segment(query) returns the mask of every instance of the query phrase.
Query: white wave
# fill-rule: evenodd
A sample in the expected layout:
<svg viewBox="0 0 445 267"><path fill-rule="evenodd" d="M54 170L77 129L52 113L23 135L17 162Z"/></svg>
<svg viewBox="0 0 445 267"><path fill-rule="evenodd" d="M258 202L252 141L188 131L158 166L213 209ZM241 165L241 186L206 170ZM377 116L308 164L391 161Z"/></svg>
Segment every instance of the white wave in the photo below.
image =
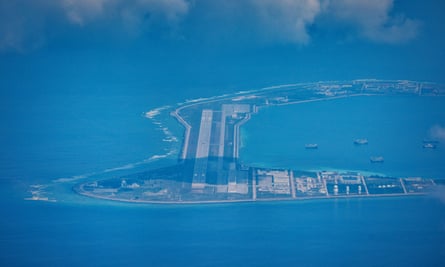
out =
<svg viewBox="0 0 445 267"><path fill-rule="evenodd" d="M48 197L44 197L32 196L33 197L24 198L24 200L35 201L40 201L53 202L57 202L57 200L55 199L49 199Z"/></svg>
<svg viewBox="0 0 445 267"><path fill-rule="evenodd" d="M163 154L161 155L154 155L149 158L148 161L151 161L159 159L166 158L168 157L168 154Z"/></svg>
<svg viewBox="0 0 445 267"><path fill-rule="evenodd" d="M185 103L194 103L202 101L208 100L211 98L199 98L195 99L187 99L186 98Z"/></svg>
<svg viewBox="0 0 445 267"><path fill-rule="evenodd" d="M173 155L177 153L177 150L175 149L170 150L167 154L169 155L167 156L169 156Z"/></svg>
<svg viewBox="0 0 445 267"><path fill-rule="evenodd" d="M123 170L133 169L134 168L141 165L151 163L157 160L167 158L173 155L177 152L176 149L169 149L167 153L163 154L156 154L146 159L136 162L127 164L122 166L111 168L109 168L97 173L97 174L106 173Z"/></svg>
<svg viewBox="0 0 445 267"><path fill-rule="evenodd" d="M233 94L235 94L236 95L249 93L255 90L242 90L244 91L239 91Z"/></svg>
<svg viewBox="0 0 445 267"><path fill-rule="evenodd" d="M139 162L135 163L132 163L117 167L105 169L103 172L103 173L107 173L117 171L123 170L132 169L137 166Z"/></svg>
<svg viewBox="0 0 445 267"><path fill-rule="evenodd" d="M242 96L233 98L232 101L238 101L252 99L258 98L258 96L254 95L249 95L247 96Z"/></svg>
<svg viewBox="0 0 445 267"><path fill-rule="evenodd" d="M162 131L166 136L171 136L172 134L169 130L168 128L163 128Z"/></svg>
<svg viewBox="0 0 445 267"><path fill-rule="evenodd" d="M165 126L160 122L155 123L158 125L157 129L161 131L162 131L165 136L162 140L164 142L177 142L179 141L177 137L172 133L168 127Z"/></svg>
<svg viewBox="0 0 445 267"><path fill-rule="evenodd" d="M152 110L145 113L145 115L146 118L152 119L161 113L160 112L159 110Z"/></svg>
<svg viewBox="0 0 445 267"><path fill-rule="evenodd" d="M177 103L180 105L185 103L187 104L201 102L206 101L213 100L230 96L232 94L222 94L224 95L220 95L209 97L204 97L193 99L186 99L184 103Z"/></svg>
<svg viewBox="0 0 445 267"><path fill-rule="evenodd" d="M172 136L173 137L168 137L161 140L164 142L178 142L178 139L176 137Z"/></svg>
<svg viewBox="0 0 445 267"><path fill-rule="evenodd" d="M131 163L116 167L112 168L108 168L104 170L96 172L80 175L70 177L66 177L55 179L51 182L58 183L67 183L91 177L92 176L102 174L123 170L129 170L141 165L151 163L157 160L164 159L173 155L178 151L175 149L170 149L167 153L163 154L156 154L146 159L137 162ZM32 192L41 192L41 190L35 188L44 188L48 185L32 185L31 187L33 188ZM170 142L174 142L173 138Z"/></svg>
<svg viewBox="0 0 445 267"><path fill-rule="evenodd" d="M145 163L149 163L160 159L164 159L169 157L177 153L177 150L175 149L169 149L167 153L163 154L156 154L140 162L142 163L140 164Z"/></svg>
<svg viewBox="0 0 445 267"><path fill-rule="evenodd" d="M47 197L48 193L49 192L45 191L49 185L38 184L36 185L30 185L30 188L29 193L31 193L31 196L29 197L25 197L24 200L39 201L43 201L56 202L56 199Z"/></svg>
<svg viewBox="0 0 445 267"><path fill-rule="evenodd" d="M76 175L71 177L67 177L59 178L52 181L56 183L63 182L70 182L78 180L87 178L97 173L87 173L89 174Z"/></svg>
<svg viewBox="0 0 445 267"><path fill-rule="evenodd" d="M159 107L149 111L145 112L145 117L149 119L153 119L159 115L160 115L162 111L167 109L171 107L169 106L161 106L163 107Z"/></svg>

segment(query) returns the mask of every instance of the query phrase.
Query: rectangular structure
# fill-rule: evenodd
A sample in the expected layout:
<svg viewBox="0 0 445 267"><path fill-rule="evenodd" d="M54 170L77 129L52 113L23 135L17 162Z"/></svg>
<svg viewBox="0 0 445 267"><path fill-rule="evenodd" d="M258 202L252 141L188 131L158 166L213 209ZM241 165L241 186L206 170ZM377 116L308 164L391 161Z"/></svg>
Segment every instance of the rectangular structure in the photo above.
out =
<svg viewBox="0 0 445 267"><path fill-rule="evenodd" d="M207 167L209 153L211 132L212 126L213 114L212 110L205 109L202 112L197 145L196 152L196 156L193 174L192 188L205 188Z"/></svg>
<svg viewBox="0 0 445 267"><path fill-rule="evenodd" d="M212 126L213 112L214 111L206 109L202 111L202 113L200 127L199 131L197 147L196 154L196 158L204 158L208 157L209 153L210 142L211 132Z"/></svg>

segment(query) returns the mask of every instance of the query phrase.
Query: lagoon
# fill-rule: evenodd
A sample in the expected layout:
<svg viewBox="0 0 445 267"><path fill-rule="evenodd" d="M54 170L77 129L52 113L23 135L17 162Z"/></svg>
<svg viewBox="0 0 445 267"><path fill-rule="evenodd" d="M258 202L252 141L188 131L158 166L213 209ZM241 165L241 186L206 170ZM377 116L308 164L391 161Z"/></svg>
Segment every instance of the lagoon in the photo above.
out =
<svg viewBox="0 0 445 267"><path fill-rule="evenodd" d="M430 178L445 178L445 166L443 162L445 155L445 142L440 143L436 149L425 149L422 144L423 140L434 138L431 131L435 127L445 126L445 98L424 96L360 96L362 97L347 98L268 108L260 110L242 129L243 144L239 155L243 162L250 165L307 170L355 170L365 173L372 173L403 177L420 176ZM373 156L383 156L385 160L384 164L371 164L369 158ZM368 138L369 144L360 146L354 145L353 141L358 138ZM320 147L316 150L305 150L306 143L317 143Z"/></svg>

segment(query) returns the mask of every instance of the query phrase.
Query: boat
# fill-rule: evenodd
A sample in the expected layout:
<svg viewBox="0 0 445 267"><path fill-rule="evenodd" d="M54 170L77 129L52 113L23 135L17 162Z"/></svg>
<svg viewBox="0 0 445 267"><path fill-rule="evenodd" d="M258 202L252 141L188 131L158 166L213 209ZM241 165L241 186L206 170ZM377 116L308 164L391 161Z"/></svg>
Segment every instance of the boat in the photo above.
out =
<svg viewBox="0 0 445 267"><path fill-rule="evenodd" d="M434 149L437 147L435 143L424 143L423 146L423 148Z"/></svg>
<svg viewBox="0 0 445 267"><path fill-rule="evenodd" d="M318 144L306 144L305 147L307 149L317 149L318 148Z"/></svg>
<svg viewBox="0 0 445 267"><path fill-rule="evenodd" d="M384 158L381 156L373 156L375 157L370 157L370 162L373 163L382 163L384 162Z"/></svg>
<svg viewBox="0 0 445 267"><path fill-rule="evenodd" d="M368 144L368 140L366 139L355 139L353 143L356 145L364 145Z"/></svg>

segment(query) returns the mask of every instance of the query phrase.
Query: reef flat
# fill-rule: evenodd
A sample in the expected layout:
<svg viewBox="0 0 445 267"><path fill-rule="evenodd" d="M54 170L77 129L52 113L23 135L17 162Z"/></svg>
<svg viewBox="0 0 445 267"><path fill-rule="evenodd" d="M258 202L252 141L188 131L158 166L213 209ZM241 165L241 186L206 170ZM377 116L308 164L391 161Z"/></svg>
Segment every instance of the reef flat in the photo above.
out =
<svg viewBox="0 0 445 267"><path fill-rule="evenodd" d="M246 165L239 162L240 129L253 115L268 107L361 96L384 95L445 96L445 87L439 84L409 81L369 80L362 80L307 83L276 86L256 90L244 91L229 95L189 101L172 109L170 113L184 128L182 148L176 165L120 177L87 182L74 186L75 191L86 196L119 201L150 203L196 203L286 200L298 200L315 198L364 197L399 196L424 194L433 190L436 184L434 180L420 177L388 177L362 174L357 172L339 172L333 171L311 172L303 170L261 168ZM370 157L370 164L383 163L383 156ZM316 149L318 144L307 144L305 148ZM368 144L362 139L360 144ZM438 142L433 140L428 143Z"/></svg>

